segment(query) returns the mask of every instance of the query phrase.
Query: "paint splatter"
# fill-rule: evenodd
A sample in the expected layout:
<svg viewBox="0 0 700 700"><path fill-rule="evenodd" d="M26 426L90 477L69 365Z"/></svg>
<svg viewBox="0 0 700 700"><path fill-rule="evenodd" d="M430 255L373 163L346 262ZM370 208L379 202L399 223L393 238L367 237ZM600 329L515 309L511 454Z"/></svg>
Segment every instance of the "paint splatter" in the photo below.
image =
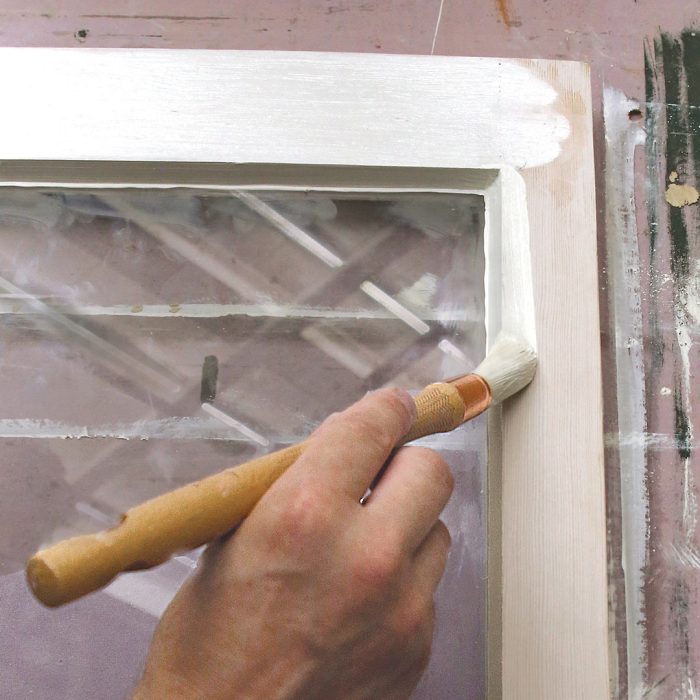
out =
<svg viewBox="0 0 700 700"><path fill-rule="evenodd" d="M178 303L172 303L168 305L169 307L169 312L174 314L179 312L182 306Z"/></svg>
<svg viewBox="0 0 700 700"><path fill-rule="evenodd" d="M671 206L680 207L691 205L696 203L700 197L700 195L695 187L688 185L680 185L672 182L665 191L665 199Z"/></svg>
<svg viewBox="0 0 700 700"><path fill-rule="evenodd" d="M522 26L522 22L518 18L513 16L509 3L509 0L496 0L496 4L500 18L505 26L509 29L513 27L518 27Z"/></svg>

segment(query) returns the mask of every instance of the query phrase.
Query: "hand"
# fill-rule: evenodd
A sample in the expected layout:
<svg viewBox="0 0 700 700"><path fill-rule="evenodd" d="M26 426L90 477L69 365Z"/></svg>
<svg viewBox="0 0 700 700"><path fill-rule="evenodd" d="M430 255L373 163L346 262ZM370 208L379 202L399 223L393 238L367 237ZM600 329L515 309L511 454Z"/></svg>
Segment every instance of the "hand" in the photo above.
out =
<svg viewBox="0 0 700 700"><path fill-rule="evenodd" d="M429 658L434 617L433 594L443 573L450 541L447 529L438 518L454 486L449 468L438 454L425 448L406 447L397 451L365 506L358 502L415 417L411 396L401 390L381 390L370 394L344 412L329 417L313 435L305 452L269 490L234 534L207 547L194 576L184 584L166 611L154 635L144 674L134 698L269 700L399 700L410 696Z"/></svg>

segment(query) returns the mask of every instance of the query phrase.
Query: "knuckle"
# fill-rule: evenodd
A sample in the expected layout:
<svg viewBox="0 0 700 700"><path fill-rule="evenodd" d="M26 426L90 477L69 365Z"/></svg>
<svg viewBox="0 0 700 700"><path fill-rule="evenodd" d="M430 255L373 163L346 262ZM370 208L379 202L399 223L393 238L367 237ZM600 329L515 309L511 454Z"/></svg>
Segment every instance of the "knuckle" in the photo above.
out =
<svg viewBox="0 0 700 700"><path fill-rule="evenodd" d="M354 435L361 439L363 443L368 444L378 450L388 452L394 447L397 437L387 426L380 421L374 420L368 415L353 413L347 417L345 428Z"/></svg>
<svg viewBox="0 0 700 700"><path fill-rule="evenodd" d="M445 493L451 494L454 487L454 478L450 467L440 454L429 448L414 447L410 450L420 450L415 455L416 461L419 461L426 475L433 487L439 487L443 489Z"/></svg>
<svg viewBox="0 0 700 700"><path fill-rule="evenodd" d="M406 423L413 418L403 398L407 393L397 388L385 388L375 392L376 399L385 410L395 416L397 420Z"/></svg>
<svg viewBox="0 0 700 700"><path fill-rule="evenodd" d="M299 544L312 539L317 539L320 534L326 532L331 525L333 517L332 509L327 503L326 499L322 498L312 489L300 489L298 494L287 503L279 513L275 536L283 535L288 542Z"/></svg>
<svg viewBox="0 0 700 700"><path fill-rule="evenodd" d="M403 566L403 556L399 546L385 542L381 545L373 545L371 550L363 552L362 556L356 557L352 565L352 581L358 592L364 591L365 595L372 598L385 596L391 590L398 580Z"/></svg>
<svg viewBox="0 0 700 700"><path fill-rule="evenodd" d="M441 543L446 556L452 544L452 539L449 530L445 524L442 520L438 520L435 526L436 535L439 539Z"/></svg>
<svg viewBox="0 0 700 700"><path fill-rule="evenodd" d="M425 640L428 639L428 654L434 615L434 606L432 600L428 602L418 595L413 595L407 597L398 607L391 623L392 632L397 642L402 645L412 645L420 650L425 644Z"/></svg>
<svg viewBox="0 0 700 700"><path fill-rule="evenodd" d="M342 413L338 412L334 412L326 417L323 421L311 434L312 438L313 437L323 436L327 431L338 423L338 421L342 419Z"/></svg>

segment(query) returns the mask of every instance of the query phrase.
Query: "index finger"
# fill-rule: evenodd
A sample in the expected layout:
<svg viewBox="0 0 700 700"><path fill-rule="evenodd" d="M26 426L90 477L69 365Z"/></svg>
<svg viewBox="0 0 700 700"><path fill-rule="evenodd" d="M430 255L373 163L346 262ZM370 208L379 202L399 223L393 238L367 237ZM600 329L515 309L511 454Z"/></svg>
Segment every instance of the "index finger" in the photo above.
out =
<svg viewBox="0 0 700 700"><path fill-rule="evenodd" d="M398 389L382 389L370 393L347 409L326 419L310 438L303 454L287 471L288 478L311 479L317 487L344 492L354 500L358 501L390 455L397 442L408 432L415 418L415 403L408 392Z"/></svg>

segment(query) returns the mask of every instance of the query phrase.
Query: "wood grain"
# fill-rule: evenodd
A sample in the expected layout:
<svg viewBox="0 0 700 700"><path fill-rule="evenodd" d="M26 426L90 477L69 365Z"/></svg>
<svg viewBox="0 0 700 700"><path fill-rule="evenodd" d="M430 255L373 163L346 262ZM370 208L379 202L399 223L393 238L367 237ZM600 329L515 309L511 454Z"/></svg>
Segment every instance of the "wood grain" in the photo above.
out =
<svg viewBox="0 0 700 700"><path fill-rule="evenodd" d="M602 412L593 157L588 70L583 64L527 62L535 73L552 82L560 95L558 104L573 129L560 157L547 166L521 172L527 185L540 366L532 386L503 407L502 633L503 697L510 699L603 699L608 697L607 607Z"/></svg>

